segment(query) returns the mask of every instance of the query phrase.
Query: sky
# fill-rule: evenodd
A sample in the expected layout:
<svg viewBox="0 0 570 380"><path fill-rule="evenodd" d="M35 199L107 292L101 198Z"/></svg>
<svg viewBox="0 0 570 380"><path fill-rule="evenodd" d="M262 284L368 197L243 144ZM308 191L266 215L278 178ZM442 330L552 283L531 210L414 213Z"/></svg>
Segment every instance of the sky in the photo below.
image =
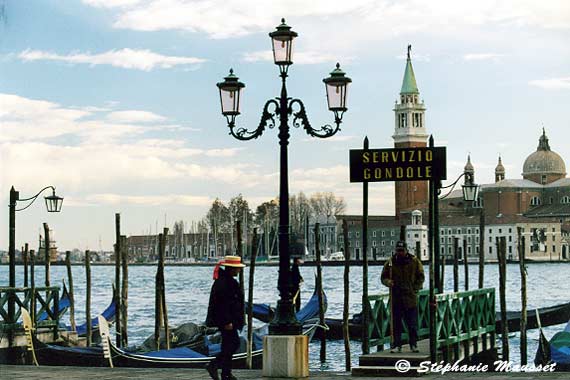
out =
<svg viewBox="0 0 570 380"><path fill-rule="evenodd" d="M438 146L447 146L448 180L458 177L470 153L478 183L492 183L498 155L502 156L507 178L521 178L523 160L536 149L543 126L553 148L570 166L570 117L570 2L564 0L438 1L402 0L303 1L231 0L0 0L0 202L8 206L10 186L20 191L20 198L32 196L44 186L53 185L64 199L61 214L47 213L42 199L16 215L16 247L28 242L35 249L43 222L50 224L59 249L113 249L115 213L120 213L123 235L152 233L179 220L201 220L216 197L226 202L241 193L253 207L278 195L279 146L276 129L269 129L258 139L245 142L234 140L220 111L217 86L231 67L246 85L238 126L257 128L265 101L279 95L278 68L273 64L269 34L283 17L298 34L287 85L290 96L302 99L313 127L333 123L322 81L338 61L352 81L341 132L326 140L309 137L302 129L292 128L289 149L290 193L328 191L345 198L348 213L362 213L361 185L348 183L348 150L361 148L364 136L369 136L371 148L393 147L394 105L402 83L407 45L412 44L412 59L420 94L426 105L426 126ZM370 184L370 214L394 214L394 189L391 183ZM8 248L8 212L0 221L0 250Z"/></svg>

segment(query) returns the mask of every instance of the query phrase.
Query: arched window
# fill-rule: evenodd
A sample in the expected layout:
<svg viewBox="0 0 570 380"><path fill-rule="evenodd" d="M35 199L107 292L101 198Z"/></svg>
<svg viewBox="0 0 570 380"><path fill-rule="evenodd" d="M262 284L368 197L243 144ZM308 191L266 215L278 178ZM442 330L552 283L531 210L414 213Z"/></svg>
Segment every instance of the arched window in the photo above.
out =
<svg viewBox="0 0 570 380"><path fill-rule="evenodd" d="M533 206L539 206L541 203L541 201L539 197L537 196L533 196L531 199L530 205Z"/></svg>
<svg viewBox="0 0 570 380"><path fill-rule="evenodd" d="M560 203L563 204L570 204L570 196L563 196L561 199Z"/></svg>

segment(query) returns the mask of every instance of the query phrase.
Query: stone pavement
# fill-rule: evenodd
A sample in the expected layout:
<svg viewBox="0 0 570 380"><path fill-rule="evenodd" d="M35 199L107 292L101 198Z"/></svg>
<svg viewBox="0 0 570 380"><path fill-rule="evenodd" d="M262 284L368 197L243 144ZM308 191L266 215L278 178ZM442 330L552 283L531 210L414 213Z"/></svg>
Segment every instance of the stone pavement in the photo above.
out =
<svg viewBox="0 0 570 380"><path fill-rule="evenodd" d="M5 380L28 379L49 380L66 380L70 379L87 380L104 380L111 379L115 380L132 379L167 380L175 379L194 380L210 380L205 370L193 369L173 369L109 368L64 367L0 365L0 379ZM557 372L553 373L469 373L465 374L451 373L443 375L435 375L421 376L433 380L440 380L444 378L448 380L458 379L463 380L565 380L570 379L570 373ZM311 372L311 379L327 380L366 379L353 377L347 372ZM261 379L261 370L237 370L233 372L239 380ZM381 379L401 379L404 377L394 378L388 378Z"/></svg>

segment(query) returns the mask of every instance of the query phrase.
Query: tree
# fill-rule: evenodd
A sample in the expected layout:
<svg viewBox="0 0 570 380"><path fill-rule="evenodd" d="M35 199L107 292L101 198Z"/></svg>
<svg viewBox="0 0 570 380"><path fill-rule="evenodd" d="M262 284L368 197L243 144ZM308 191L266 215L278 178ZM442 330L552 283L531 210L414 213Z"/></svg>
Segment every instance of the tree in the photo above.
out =
<svg viewBox="0 0 570 380"><path fill-rule="evenodd" d="M220 256L218 250L218 243L221 236L223 239L223 233L228 231L230 224L229 209L223 203L219 198L216 198L213 203L207 215L207 219L209 224L211 234L213 235L215 249L214 256ZM222 239L222 247L224 245Z"/></svg>
<svg viewBox="0 0 570 380"><path fill-rule="evenodd" d="M172 256L176 255L176 258L179 259L185 256L185 250L186 250L184 242L184 223L182 220L174 223L173 230L173 246L174 250L170 252Z"/></svg>
<svg viewBox="0 0 570 380"><path fill-rule="evenodd" d="M232 252L235 252L237 248L237 236L235 226L237 221L241 221L242 229L242 240L245 239L246 244L243 245L247 248L247 238L248 234L253 228L253 214L247 201L243 197L241 193L238 196L234 197L230 200L229 208L230 222L231 222Z"/></svg>
<svg viewBox="0 0 570 380"><path fill-rule="evenodd" d="M305 237L306 219L312 216L312 211L310 203L308 199L302 191L297 195L293 195L289 200L290 217L291 233L297 236L301 237Z"/></svg>

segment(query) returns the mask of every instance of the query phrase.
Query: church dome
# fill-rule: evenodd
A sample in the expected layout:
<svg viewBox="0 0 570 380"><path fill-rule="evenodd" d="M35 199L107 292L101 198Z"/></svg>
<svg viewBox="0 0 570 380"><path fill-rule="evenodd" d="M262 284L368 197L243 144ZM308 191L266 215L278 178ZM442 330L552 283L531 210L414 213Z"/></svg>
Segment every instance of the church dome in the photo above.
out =
<svg viewBox="0 0 570 380"><path fill-rule="evenodd" d="M546 175L550 174L555 175L561 175L563 178L566 174L565 164L560 155L551 150L544 130L543 128L543 133L539 140L537 151L528 156L523 165L523 177L535 174Z"/></svg>

